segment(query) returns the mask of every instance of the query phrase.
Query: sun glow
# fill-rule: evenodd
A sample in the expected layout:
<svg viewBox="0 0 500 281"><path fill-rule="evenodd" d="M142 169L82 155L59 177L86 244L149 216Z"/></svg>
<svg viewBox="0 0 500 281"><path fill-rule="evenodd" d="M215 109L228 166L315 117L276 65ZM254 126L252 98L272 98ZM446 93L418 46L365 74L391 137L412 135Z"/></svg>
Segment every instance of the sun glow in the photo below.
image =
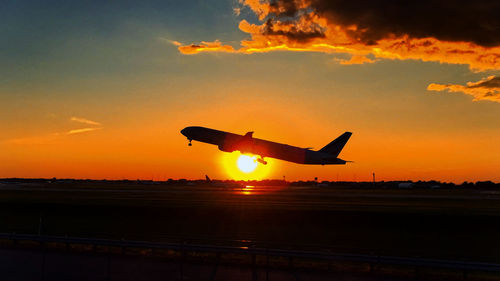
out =
<svg viewBox="0 0 500 281"><path fill-rule="evenodd" d="M252 157L247 155L240 155L237 161L237 165L240 170L241 171L245 173L249 173L253 172L256 168L258 164L255 156Z"/></svg>
<svg viewBox="0 0 500 281"><path fill-rule="evenodd" d="M245 155L238 152L234 152L232 153L221 153L221 163L223 168L229 177L234 180L261 180L266 178L270 174L271 168L275 169L276 162L268 158L264 159L268 162L267 166L257 162L256 160L258 156L252 155Z"/></svg>

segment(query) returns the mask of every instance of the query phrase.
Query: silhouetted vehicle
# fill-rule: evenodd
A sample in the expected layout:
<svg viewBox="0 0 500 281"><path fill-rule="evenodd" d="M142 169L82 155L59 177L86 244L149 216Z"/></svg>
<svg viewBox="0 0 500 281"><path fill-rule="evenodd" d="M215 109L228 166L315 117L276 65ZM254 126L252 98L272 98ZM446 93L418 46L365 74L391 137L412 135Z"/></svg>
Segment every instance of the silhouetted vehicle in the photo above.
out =
<svg viewBox="0 0 500 281"><path fill-rule="evenodd" d="M318 151L314 151L309 148L303 148L269 141L256 138L253 138L253 132L249 132L244 135L240 135L232 133L196 126L192 126L182 129L181 133L188 138L190 147L193 139L194 140L211 144L217 145L220 150L226 152L240 151L242 153L248 153L260 156L257 161L263 164L267 164L263 157L269 157L296 163L301 164L319 164L323 165L336 164L344 164L351 161L343 160L337 157L349 139L352 134L351 132L346 132Z"/></svg>

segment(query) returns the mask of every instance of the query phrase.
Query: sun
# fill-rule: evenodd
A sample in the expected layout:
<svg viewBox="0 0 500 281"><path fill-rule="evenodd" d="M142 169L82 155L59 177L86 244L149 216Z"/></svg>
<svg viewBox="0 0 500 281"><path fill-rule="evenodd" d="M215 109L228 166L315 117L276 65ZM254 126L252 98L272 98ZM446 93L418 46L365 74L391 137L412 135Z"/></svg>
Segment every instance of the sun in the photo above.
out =
<svg viewBox="0 0 500 281"><path fill-rule="evenodd" d="M250 157L252 156L244 155L240 155L237 161L237 165L240 171L244 172L245 173L250 173L254 171L257 167L258 164L256 160L256 156Z"/></svg>
<svg viewBox="0 0 500 281"><path fill-rule="evenodd" d="M278 163L271 158L264 159L269 163L266 165L260 164L255 160L260 156L254 155L246 155L236 151L231 153L221 153L220 162L220 166L230 179L237 180L261 180L266 178L275 170L278 165Z"/></svg>

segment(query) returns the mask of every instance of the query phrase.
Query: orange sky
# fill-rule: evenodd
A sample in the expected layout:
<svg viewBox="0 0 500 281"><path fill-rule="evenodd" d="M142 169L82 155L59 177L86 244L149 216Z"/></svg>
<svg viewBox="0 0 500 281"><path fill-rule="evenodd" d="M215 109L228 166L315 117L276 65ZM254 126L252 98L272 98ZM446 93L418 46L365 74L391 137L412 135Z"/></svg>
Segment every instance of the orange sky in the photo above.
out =
<svg viewBox="0 0 500 281"><path fill-rule="evenodd" d="M440 116L440 110L434 111L429 118L414 120L420 113L416 110L394 109L395 113L388 113L376 103L363 105L361 111L351 110L358 101L326 100L328 105L315 109L313 105L292 100L249 97L251 92L244 98L227 98L208 104L204 103L170 109L167 113L151 105L145 105L130 111L127 120L114 121L116 117L108 115L100 126L90 126L102 129L74 134L67 134L70 130L89 127L87 124L66 120L62 129L38 133L6 141L2 145L6 152L0 156L3 164L0 177L33 177L133 179L203 178L206 173L212 178L228 179L235 175L226 169L230 163L220 160L230 154L219 151L216 146L195 142L192 147L187 147L187 140L178 132L184 127L190 125L201 125L242 134L253 129L256 137L304 147L311 146L318 150L347 129L355 133L341 154L340 158L356 161L345 166L309 166L271 160L264 170L267 177L281 179L284 175L289 180L309 180L317 177L321 180L370 180L373 171L379 180L429 180L434 179L457 182L483 180L498 180L500 149L497 144L500 134L487 128L476 130L474 134L464 134L459 123L454 128L445 122L439 126L433 118ZM33 127L47 127L51 122L38 122ZM240 174L237 178L261 178L259 173L245 177ZM334 104L331 111L324 110ZM391 114L387 119L383 114ZM414 127L404 129L409 124Z"/></svg>
<svg viewBox="0 0 500 281"><path fill-rule="evenodd" d="M22 9L13 5L6 21L12 29L0 31L0 37L7 49L0 58L0 125L0 177L123 179L201 179L206 175L218 179L245 178L267 178L296 180L371 180L374 171L378 180L436 180L456 182L486 180L500 181L500 123L499 46L496 42L447 36L445 40L434 34L417 38L410 33L373 34L373 29L358 27L378 22L358 23L332 22L330 12L311 6L312 1L295 1L304 7L310 7L311 14L284 22L277 11L287 12L279 6L273 15L263 2L246 0L237 4L215 0L211 10L199 3L162 4L155 7L141 3L103 6L88 3L82 7L51 7L40 13L34 1ZM346 130L354 133L339 157L354 162L344 166L308 166L272 160L257 173L246 175L234 173L236 156L219 151L216 146L194 142L190 148L179 130L193 124L241 134L254 130L254 137L305 147L321 148ZM362 38L369 36L382 36L374 45ZM29 28L35 25L41 27L34 36ZM273 27L266 26L266 19L271 19Z"/></svg>

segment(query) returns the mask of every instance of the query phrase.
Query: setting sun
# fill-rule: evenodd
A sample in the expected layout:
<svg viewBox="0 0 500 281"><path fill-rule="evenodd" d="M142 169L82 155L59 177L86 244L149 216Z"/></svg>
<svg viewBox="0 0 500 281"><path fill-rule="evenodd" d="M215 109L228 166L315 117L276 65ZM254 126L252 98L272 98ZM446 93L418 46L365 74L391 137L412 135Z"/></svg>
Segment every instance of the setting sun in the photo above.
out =
<svg viewBox="0 0 500 281"><path fill-rule="evenodd" d="M251 157L251 156L246 155L242 155L238 158L237 163L237 165L240 170L245 173L249 173L253 172L256 168L258 164L256 160L256 156Z"/></svg>
<svg viewBox="0 0 500 281"><path fill-rule="evenodd" d="M245 155L240 153L236 151L231 153L222 153L220 160L221 166L230 179L237 180L261 180L265 178L269 175L271 171L276 169L279 164L278 162L271 158L264 159L269 163L266 165L261 164L256 161L258 156L252 155Z"/></svg>

